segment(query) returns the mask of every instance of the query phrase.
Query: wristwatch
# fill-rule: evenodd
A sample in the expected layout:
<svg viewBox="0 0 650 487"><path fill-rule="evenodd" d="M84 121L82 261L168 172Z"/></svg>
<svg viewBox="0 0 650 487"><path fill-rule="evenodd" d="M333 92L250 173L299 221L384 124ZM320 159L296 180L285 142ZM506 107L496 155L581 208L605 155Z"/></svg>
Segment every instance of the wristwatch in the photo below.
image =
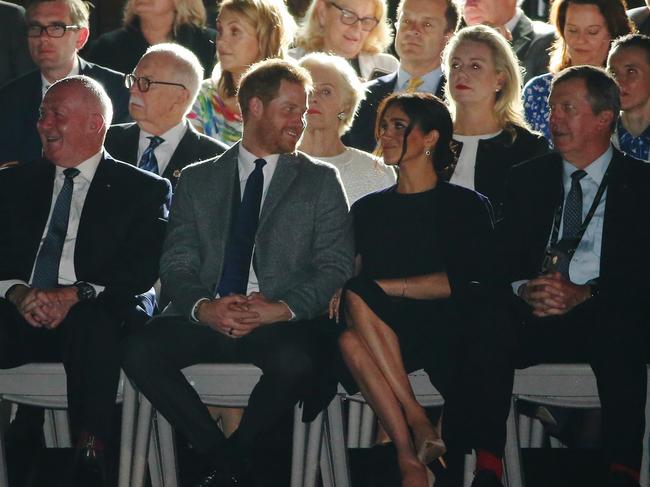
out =
<svg viewBox="0 0 650 487"><path fill-rule="evenodd" d="M80 301L83 301L95 298L96 296L96 291L94 287L88 283L83 281L78 281L73 284L77 289L77 296Z"/></svg>

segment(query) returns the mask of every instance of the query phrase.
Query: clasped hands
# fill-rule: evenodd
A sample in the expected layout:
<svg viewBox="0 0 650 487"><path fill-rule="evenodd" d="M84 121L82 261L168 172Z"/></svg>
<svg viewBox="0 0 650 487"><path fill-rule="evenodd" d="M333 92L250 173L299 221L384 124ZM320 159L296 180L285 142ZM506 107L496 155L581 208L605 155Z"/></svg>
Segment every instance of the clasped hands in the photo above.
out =
<svg viewBox="0 0 650 487"><path fill-rule="evenodd" d="M247 335L260 326L290 320L293 314L285 303L268 299L262 293L254 292L247 296L239 294L235 294L201 302L198 306L195 314L198 321L206 324L218 332L233 338L240 338Z"/></svg>
<svg viewBox="0 0 650 487"><path fill-rule="evenodd" d="M38 328L42 327L52 329L57 328L67 315L71 307L78 303L77 290L75 286L68 286L52 289L37 289L22 285L17 285L8 298L16 307L23 318L32 326Z"/></svg>
<svg viewBox="0 0 650 487"><path fill-rule="evenodd" d="M564 314L591 297L591 289L589 285L578 285L570 282L559 273L547 274L531 280L521 286L518 291L518 295L533 308L533 315L540 317L556 316Z"/></svg>

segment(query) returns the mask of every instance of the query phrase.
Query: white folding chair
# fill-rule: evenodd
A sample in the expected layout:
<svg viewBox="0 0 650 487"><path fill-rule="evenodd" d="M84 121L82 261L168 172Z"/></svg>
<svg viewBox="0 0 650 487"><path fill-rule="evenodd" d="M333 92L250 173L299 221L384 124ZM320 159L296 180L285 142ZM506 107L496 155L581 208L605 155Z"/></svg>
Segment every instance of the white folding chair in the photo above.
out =
<svg viewBox="0 0 650 487"><path fill-rule="evenodd" d="M139 393L139 406L135 447L133 458L132 487L143 487L145 468L148 462L153 487L177 487L178 483L176 457L172 427L162 415L154 411L150 403L143 395ZM229 407L247 407L250 394L262 375L262 371L252 364L199 364L182 370L205 404ZM320 414L314 421L306 425L302 422L302 409L297 405L294 411L294 422L291 479L291 487L314 487L316 483L324 419L324 413Z"/></svg>
<svg viewBox="0 0 650 487"><path fill-rule="evenodd" d="M509 480L509 487L521 487L525 486L521 466L521 435L528 432L528 428L521 425L516 410L517 401L521 399L527 399L542 405L581 408L599 408L600 404L595 377L590 367L585 364L543 364L516 371L513 389L512 403L507 425L507 438L505 456L505 463ZM646 400L646 426L644 438L644 447L641 471L641 487L650 487L649 475L648 448L650 425L650 379L648 389L649 396Z"/></svg>
<svg viewBox="0 0 650 487"><path fill-rule="evenodd" d="M8 487L7 469L4 444L4 434L8 428L10 408L5 406L10 403L24 404L42 407L54 411L55 420L53 425L49 422L50 430L45 432L49 445L55 447L70 446L70 439L67 415L67 393L65 372L62 363L32 363L9 369L0 370L0 398L4 412L0 421L0 487ZM119 487L129 487L132 445L134 432L136 393L121 374L116 400L123 403L119 471Z"/></svg>

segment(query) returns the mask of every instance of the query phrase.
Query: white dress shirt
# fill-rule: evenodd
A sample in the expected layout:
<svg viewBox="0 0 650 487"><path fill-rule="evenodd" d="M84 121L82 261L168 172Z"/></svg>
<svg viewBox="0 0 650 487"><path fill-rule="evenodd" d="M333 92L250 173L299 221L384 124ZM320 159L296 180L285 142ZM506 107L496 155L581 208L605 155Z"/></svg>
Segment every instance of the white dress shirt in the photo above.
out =
<svg viewBox="0 0 650 487"><path fill-rule="evenodd" d="M158 167L158 175L162 175L166 169L178 145L188 129L187 122L184 118L180 123L170 129L160 136L164 140L159 146L154 149L154 153ZM155 135L140 129L139 141L137 159L138 164L144 152L149 146L151 142L149 138Z"/></svg>
<svg viewBox="0 0 650 487"><path fill-rule="evenodd" d="M461 151L455 168L452 176L450 182L459 186L474 190L475 188L475 172L477 153L480 140L490 139L495 137L501 133L500 131L490 134L475 135L469 136L465 135L453 134L453 139L462 143Z"/></svg>
<svg viewBox="0 0 650 487"><path fill-rule="evenodd" d="M63 286L74 284L77 280L74 264L75 245L81 216L88 190L101 159L102 155L101 151L75 167L81 172L74 179L74 184L67 230L60 261L58 283ZM63 172L65 168L57 166L55 170L55 176L51 204L47 222L44 229L39 247L39 252L48 231L52 214L56 200L63 186L65 179ZM16 284L29 285L23 280L6 280L0 282L0 295L6 298L7 291ZM105 287L91 283L98 294L103 291ZM36 260L35 258L30 279L30 284L33 276Z"/></svg>

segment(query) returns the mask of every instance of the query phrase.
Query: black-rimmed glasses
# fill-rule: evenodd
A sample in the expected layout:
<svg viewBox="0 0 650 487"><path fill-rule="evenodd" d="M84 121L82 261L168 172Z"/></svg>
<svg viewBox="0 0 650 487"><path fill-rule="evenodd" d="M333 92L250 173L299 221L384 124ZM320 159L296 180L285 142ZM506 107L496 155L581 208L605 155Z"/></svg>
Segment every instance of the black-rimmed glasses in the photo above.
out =
<svg viewBox="0 0 650 487"><path fill-rule="evenodd" d="M348 25L353 25L359 22L362 30L368 32L372 31L378 24L379 22L376 18L372 17L365 17L361 18L355 13L351 11L340 6L333 2L328 2L334 7L340 11L340 19L343 24Z"/></svg>
<svg viewBox="0 0 650 487"><path fill-rule="evenodd" d="M144 92L148 92L152 84L156 84L173 86L177 86L186 89L185 85L179 83L158 81L154 81L144 77L138 77L132 74L125 74L125 85L129 90L133 85L137 85L139 91Z"/></svg>
<svg viewBox="0 0 650 487"><path fill-rule="evenodd" d="M42 36L44 31L48 37L56 38L60 38L64 36L67 30L76 30L80 28L79 26L75 25L55 24L45 25L45 26L37 24L29 24L27 27L27 33L28 37L36 38Z"/></svg>

